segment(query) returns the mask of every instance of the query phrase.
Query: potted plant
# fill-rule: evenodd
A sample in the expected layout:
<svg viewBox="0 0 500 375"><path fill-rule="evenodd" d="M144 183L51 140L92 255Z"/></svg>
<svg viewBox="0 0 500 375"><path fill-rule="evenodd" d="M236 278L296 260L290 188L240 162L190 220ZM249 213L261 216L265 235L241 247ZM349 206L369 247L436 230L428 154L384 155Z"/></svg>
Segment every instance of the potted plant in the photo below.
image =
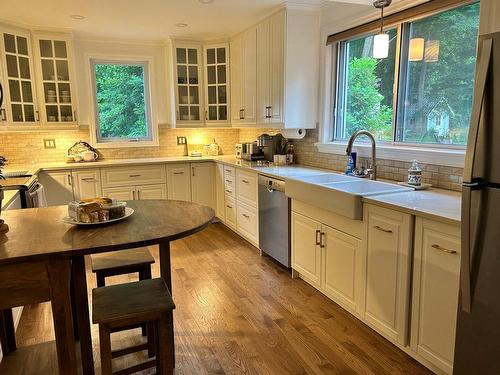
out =
<svg viewBox="0 0 500 375"><path fill-rule="evenodd" d="M7 159L4 158L6 157L0 156L0 180L5 180L5 176L3 174L3 169L7 162ZM8 227L1 218L0 220L0 233L4 233L4 232L8 231ZM0 186L0 216L1 214L2 203L4 196L4 192L1 185Z"/></svg>

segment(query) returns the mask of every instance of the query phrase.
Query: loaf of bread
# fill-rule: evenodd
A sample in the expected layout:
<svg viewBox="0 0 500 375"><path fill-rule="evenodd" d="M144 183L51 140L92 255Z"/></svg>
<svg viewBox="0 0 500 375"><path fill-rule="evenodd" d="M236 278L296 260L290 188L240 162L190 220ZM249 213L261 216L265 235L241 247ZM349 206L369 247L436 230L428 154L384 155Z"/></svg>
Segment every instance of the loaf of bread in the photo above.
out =
<svg viewBox="0 0 500 375"><path fill-rule="evenodd" d="M68 206L68 213L70 217L79 222L84 223L89 223L104 222L125 216L125 212L126 202L116 202L109 198L90 198L88 199L84 199L77 201L70 202Z"/></svg>

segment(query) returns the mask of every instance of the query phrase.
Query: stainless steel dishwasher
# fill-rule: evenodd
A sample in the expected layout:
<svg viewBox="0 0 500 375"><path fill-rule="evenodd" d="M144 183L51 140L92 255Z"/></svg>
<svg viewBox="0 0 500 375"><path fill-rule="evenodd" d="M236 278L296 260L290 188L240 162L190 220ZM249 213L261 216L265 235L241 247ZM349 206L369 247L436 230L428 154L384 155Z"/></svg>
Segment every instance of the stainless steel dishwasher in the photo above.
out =
<svg viewBox="0 0 500 375"><path fill-rule="evenodd" d="M258 182L259 187L258 191L259 199L259 246L262 252L267 254L288 268L291 266L290 251L290 200L285 194L285 182L280 180L261 175L259 175Z"/></svg>

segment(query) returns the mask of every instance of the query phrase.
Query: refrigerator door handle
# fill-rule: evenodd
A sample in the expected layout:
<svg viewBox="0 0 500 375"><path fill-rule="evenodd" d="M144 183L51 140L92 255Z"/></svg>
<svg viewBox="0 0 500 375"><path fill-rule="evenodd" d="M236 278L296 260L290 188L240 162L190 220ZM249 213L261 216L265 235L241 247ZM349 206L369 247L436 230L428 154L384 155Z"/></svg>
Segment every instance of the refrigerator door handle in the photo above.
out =
<svg viewBox="0 0 500 375"><path fill-rule="evenodd" d="M474 98L474 102L464 169L464 182L462 190L462 240L461 273L461 298L462 310L468 313L471 311L472 299L471 267L473 251L475 244L471 244L471 200L472 190L481 189L482 178L473 178L474 167L476 160L477 146L478 136L481 124L481 119L486 91L486 85L491 63L492 47L493 42L492 39L485 39L483 43L477 71Z"/></svg>

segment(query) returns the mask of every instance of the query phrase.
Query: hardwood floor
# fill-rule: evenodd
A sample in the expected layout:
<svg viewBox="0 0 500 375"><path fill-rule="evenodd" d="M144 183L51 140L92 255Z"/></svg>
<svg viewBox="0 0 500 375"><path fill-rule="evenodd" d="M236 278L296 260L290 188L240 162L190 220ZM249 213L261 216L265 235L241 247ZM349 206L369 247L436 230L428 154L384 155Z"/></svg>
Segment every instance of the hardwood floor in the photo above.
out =
<svg viewBox="0 0 500 375"><path fill-rule="evenodd" d="M177 308L174 313L176 353L176 374L414 374L431 374L428 370L303 281L291 279L290 274L266 257L260 257L257 250L221 224L214 224L202 232L172 244L173 295ZM17 334L19 346L33 345L54 339L50 308L48 304L25 307ZM140 329L113 334L113 348L141 342ZM36 364L37 373L55 365L53 345L41 345L40 353L46 353L43 361ZM138 353L114 361L114 370L122 368L138 361ZM99 367L98 331L96 325L92 329L96 367ZM109 279L115 282L135 280L137 276L120 276ZM95 276L87 268L89 287L96 287ZM153 276L159 275L158 262L153 265ZM158 248L151 248L152 254L158 259Z"/></svg>

